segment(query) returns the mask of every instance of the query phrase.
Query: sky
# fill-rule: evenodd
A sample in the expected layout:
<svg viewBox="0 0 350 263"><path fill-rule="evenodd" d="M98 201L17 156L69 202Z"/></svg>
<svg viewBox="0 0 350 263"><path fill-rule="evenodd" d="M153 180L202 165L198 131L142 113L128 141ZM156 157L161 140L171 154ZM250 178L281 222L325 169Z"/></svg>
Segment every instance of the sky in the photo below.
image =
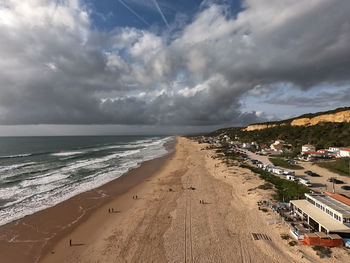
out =
<svg viewBox="0 0 350 263"><path fill-rule="evenodd" d="M126 134L179 134L210 131L221 127L242 126L252 123L289 118L306 113L323 111L350 105L350 1L342 0L158 0L0 0L0 136L41 135L103 135Z"/></svg>

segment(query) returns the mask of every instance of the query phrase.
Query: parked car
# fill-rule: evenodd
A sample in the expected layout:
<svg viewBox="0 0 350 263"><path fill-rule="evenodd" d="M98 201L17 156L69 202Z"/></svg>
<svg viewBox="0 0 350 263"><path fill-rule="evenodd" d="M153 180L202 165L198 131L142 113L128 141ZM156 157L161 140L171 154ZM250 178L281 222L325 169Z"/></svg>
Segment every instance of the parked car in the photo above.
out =
<svg viewBox="0 0 350 263"><path fill-rule="evenodd" d="M343 184L344 182L335 178L330 178L326 181L330 182L334 182L336 184Z"/></svg>
<svg viewBox="0 0 350 263"><path fill-rule="evenodd" d="M311 175L313 172L309 170L308 170L304 172L306 173L304 174Z"/></svg>
<svg viewBox="0 0 350 263"><path fill-rule="evenodd" d="M341 189L346 190L350 190L350 186L346 185L342 186L341 185Z"/></svg>
<svg viewBox="0 0 350 263"><path fill-rule="evenodd" d="M320 177L320 175L316 173L312 172L310 175L310 176L315 177Z"/></svg>

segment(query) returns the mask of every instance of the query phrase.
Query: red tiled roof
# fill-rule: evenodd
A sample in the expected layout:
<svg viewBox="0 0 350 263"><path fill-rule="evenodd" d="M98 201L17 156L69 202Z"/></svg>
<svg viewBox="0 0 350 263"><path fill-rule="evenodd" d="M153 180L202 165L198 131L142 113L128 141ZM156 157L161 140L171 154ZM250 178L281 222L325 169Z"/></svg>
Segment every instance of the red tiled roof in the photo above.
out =
<svg viewBox="0 0 350 263"><path fill-rule="evenodd" d="M350 206L350 199L339 194L329 192L325 192L325 194L326 194L334 199L343 203L349 206Z"/></svg>
<svg viewBox="0 0 350 263"><path fill-rule="evenodd" d="M273 144L270 146L277 147L284 147L280 144Z"/></svg>

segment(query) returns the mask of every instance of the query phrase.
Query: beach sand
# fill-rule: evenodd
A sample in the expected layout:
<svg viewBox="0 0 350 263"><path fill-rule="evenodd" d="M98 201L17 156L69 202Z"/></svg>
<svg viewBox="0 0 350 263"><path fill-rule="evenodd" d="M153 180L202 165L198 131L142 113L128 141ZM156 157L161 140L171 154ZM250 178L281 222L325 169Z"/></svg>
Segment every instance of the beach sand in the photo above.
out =
<svg viewBox="0 0 350 263"><path fill-rule="evenodd" d="M172 154L163 157L144 162L138 168L134 169L117 179L97 188L78 195L55 206L25 217L0 227L0 263L7 263L38 262L39 258L50 252L53 245L73 231L77 227L91 217L93 213L108 215L108 209L105 205L112 202L116 196L126 192L131 188L146 180L156 171L157 171ZM173 145L169 144L165 146L171 150ZM115 213L119 209L115 207Z"/></svg>
<svg viewBox="0 0 350 263"><path fill-rule="evenodd" d="M332 248L332 258L320 259L310 247L298 245L291 247L286 240L281 240L280 233L288 234L288 229L280 223L268 225L267 220L277 217L271 212L258 211L257 202L263 200L271 200L272 190L261 190L255 188L265 182L248 170L236 166L228 167L219 159L214 159L215 151L201 149L206 146L183 138L178 138L174 154L169 157L151 177L132 187L126 192L117 194L108 201L93 209L88 216L63 233L50 240L41 252L40 262L239 262L350 262L350 253L344 248ZM255 240L252 234L258 234L261 239ZM108 208L114 208L115 213L108 213ZM68 246L70 238L74 246ZM69 210L62 210L61 213L69 213ZM0 243L1 256L3 247ZM10 250L7 255L15 252ZM134 195L139 197L136 201Z"/></svg>

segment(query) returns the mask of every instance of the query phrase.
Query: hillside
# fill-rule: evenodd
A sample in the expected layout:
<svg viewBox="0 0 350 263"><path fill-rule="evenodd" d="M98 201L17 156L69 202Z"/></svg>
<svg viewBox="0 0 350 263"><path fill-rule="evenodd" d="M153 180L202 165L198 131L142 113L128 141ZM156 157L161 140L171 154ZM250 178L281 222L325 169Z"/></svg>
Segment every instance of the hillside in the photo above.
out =
<svg viewBox="0 0 350 263"><path fill-rule="evenodd" d="M303 144L311 143L319 149L323 148L327 148L331 146L350 146L350 123L321 123L313 126L292 126L288 125L282 126L278 126L266 129L250 131L246 131L241 128L230 128L218 130L210 134L215 136L224 133L231 137L233 139L237 136L241 142L248 142L255 141L259 143L270 143L277 139L282 139L300 149Z"/></svg>
<svg viewBox="0 0 350 263"><path fill-rule="evenodd" d="M341 123L346 122L350 122L350 107L345 107L343 108L339 108L334 110L323 112L305 114L298 117L276 122L271 122L252 124L246 127L246 131L260 130L273 127L289 125L294 126L307 126L316 125L320 123L329 122Z"/></svg>
<svg viewBox="0 0 350 263"><path fill-rule="evenodd" d="M215 131L209 135L214 136L225 133L233 139L238 137L241 142L250 142L255 141L259 143L270 143L277 139L281 139L293 145L295 151L300 151L302 145L309 143L315 145L319 149L327 148L331 146L337 146L342 147L350 145L350 107L345 108L340 108L332 111L310 114L306 114L296 118L282 121L249 125L247 128L226 128Z"/></svg>

